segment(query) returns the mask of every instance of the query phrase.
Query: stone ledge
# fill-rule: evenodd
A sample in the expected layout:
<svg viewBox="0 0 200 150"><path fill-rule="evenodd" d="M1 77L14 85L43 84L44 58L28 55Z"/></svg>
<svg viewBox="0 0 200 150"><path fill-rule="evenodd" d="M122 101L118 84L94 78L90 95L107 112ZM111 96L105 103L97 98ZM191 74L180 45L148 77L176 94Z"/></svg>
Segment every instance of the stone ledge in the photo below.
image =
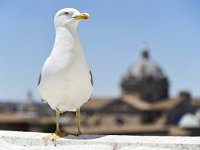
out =
<svg viewBox="0 0 200 150"><path fill-rule="evenodd" d="M184 137L150 136L134 136L112 135L82 135L78 137L74 136L69 136L53 141L46 142L41 138L47 135L46 133L23 132L13 131L0 131L0 149L2 150L6 149L25 150L47 150L51 149L55 150L59 149L60 150L64 149L77 150L115 150L159 150L200 150L200 137Z"/></svg>

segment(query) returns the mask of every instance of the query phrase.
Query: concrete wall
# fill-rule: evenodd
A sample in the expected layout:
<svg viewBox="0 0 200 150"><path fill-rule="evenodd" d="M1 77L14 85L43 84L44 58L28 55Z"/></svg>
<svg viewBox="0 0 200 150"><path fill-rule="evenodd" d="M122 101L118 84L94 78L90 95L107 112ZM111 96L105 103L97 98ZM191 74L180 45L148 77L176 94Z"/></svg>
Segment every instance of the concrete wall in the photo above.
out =
<svg viewBox="0 0 200 150"><path fill-rule="evenodd" d="M48 134L42 133L27 132L7 131L0 131L0 150L6 150L10 149L21 150L52 150L50 149L57 150L113 150L200 150L200 137L177 137L155 136L129 136L107 135L82 135L78 137L70 135L66 137L55 141L50 141L46 142L41 138Z"/></svg>

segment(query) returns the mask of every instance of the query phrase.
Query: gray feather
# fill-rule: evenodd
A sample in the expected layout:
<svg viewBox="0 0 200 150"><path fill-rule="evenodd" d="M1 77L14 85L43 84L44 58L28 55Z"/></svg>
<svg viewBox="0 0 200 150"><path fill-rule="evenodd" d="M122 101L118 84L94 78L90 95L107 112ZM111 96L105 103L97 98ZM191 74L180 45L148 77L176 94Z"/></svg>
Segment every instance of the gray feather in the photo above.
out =
<svg viewBox="0 0 200 150"><path fill-rule="evenodd" d="M89 71L91 78L91 83L93 87L93 78L91 70L90 69L90 73Z"/></svg>
<svg viewBox="0 0 200 150"><path fill-rule="evenodd" d="M37 83L38 87L41 81L41 73L40 73L38 81L38 85Z"/></svg>

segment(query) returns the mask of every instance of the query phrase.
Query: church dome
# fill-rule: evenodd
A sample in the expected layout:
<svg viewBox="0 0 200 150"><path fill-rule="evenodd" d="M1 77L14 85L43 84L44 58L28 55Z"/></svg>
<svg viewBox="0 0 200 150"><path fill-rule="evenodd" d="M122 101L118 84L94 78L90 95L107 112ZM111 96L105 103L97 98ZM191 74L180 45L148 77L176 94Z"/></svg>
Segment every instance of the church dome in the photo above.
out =
<svg viewBox="0 0 200 150"><path fill-rule="evenodd" d="M138 63L130 67L129 69L123 78L121 83L121 87L124 94L129 93L140 95L141 98L147 101L151 102L166 98L168 97L168 80L162 70L154 61L149 58L149 54L147 50L145 48L142 53L141 58Z"/></svg>
<svg viewBox="0 0 200 150"><path fill-rule="evenodd" d="M146 77L151 77L155 79L159 79L164 77L165 76L160 67L153 61L149 58L149 53L146 49L144 50L143 50L141 58L139 62L131 67L127 73L126 77L127 76L133 76L138 79Z"/></svg>

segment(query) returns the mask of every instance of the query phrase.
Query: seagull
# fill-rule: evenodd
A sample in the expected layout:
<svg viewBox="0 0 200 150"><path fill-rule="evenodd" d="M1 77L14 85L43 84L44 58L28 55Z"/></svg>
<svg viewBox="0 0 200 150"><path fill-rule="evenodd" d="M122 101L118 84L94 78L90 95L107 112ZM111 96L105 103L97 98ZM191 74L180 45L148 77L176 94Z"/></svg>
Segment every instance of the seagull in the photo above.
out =
<svg viewBox="0 0 200 150"><path fill-rule="evenodd" d="M58 11L55 16L54 21L55 28L56 32L55 40L53 48L49 56L46 60L43 66L39 77L38 86L38 91L40 96L42 100L46 101L49 105L56 113L56 132L43 138L45 140L55 140L68 134L62 133L59 127L59 120L60 114L67 111L71 111L76 112L77 125L78 131L76 135L81 135L80 124L80 108L83 104L89 100L92 94L93 90L93 81L92 74L89 68L78 36L76 31L80 20L84 20L89 19L89 13L81 13L77 10L73 8L65 8Z"/></svg>

